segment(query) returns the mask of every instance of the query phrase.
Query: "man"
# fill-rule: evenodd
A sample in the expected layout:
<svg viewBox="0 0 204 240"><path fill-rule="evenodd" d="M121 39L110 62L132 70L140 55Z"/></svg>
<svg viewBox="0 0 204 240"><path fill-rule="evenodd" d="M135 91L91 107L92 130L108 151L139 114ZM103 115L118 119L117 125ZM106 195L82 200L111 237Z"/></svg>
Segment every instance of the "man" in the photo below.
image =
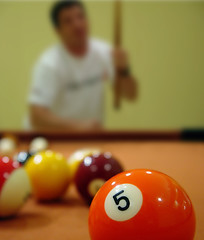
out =
<svg viewBox="0 0 204 240"><path fill-rule="evenodd" d="M88 21L83 3L77 0L72 1L66 0L55 3L51 12L51 19L54 27L62 43L60 43L47 50L40 58L35 68L34 73L33 82L29 98L30 114L29 118L32 128L37 129L76 130L94 130L102 127L103 123L103 103L104 79L114 79L114 72L121 76L123 84L121 94L128 99L133 99L135 95L135 84L128 70L128 62L127 57L124 51L119 49L111 49L109 45L102 41L96 40L89 38L89 26Z"/></svg>

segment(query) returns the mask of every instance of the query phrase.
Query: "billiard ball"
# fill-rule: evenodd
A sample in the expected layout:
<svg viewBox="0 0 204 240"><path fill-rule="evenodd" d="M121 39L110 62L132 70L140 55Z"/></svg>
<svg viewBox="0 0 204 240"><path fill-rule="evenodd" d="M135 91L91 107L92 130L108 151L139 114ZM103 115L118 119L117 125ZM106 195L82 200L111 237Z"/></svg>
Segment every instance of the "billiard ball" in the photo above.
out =
<svg viewBox="0 0 204 240"><path fill-rule="evenodd" d="M23 205L30 194L31 190L31 186L30 183L29 178L26 172L20 165L17 161L13 161L13 160L6 156L2 157L0 157L0 218L3 218L12 216L16 214Z"/></svg>
<svg viewBox="0 0 204 240"><path fill-rule="evenodd" d="M29 160L25 165L25 169L30 177L34 197L38 200L52 200L59 199L65 192L70 182L70 172L66 160L62 154L47 150L48 151L43 151L32 156Z"/></svg>
<svg viewBox="0 0 204 240"><path fill-rule="evenodd" d="M88 204L90 204L93 198L102 185L109 179L115 175L123 171L123 169L119 162L113 157L111 153L107 152L103 153L97 153L90 156L85 157L84 159L80 164L75 175L75 177L74 181L77 189L80 194L85 200Z"/></svg>
<svg viewBox="0 0 204 240"><path fill-rule="evenodd" d="M34 153L27 151L29 152L25 151L22 151L18 153L15 158L21 165L24 165L34 154Z"/></svg>
<svg viewBox="0 0 204 240"><path fill-rule="evenodd" d="M90 155L100 153L100 150L99 149L89 148L83 148L85 149L81 149L76 151L69 157L67 162L70 168L71 173L71 177L74 178L76 172L78 167L85 157L90 156Z"/></svg>
<svg viewBox="0 0 204 240"><path fill-rule="evenodd" d="M1 155L9 155L13 153L15 151L16 147L16 143L14 139L9 137L4 137L6 138L2 138L0 141L0 151Z"/></svg>
<svg viewBox="0 0 204 240"><path fill-rule="evenodd" d="M46 150L48 147L48 141L43 137L37 137L33 139L30 144L30 149L29 147L30 152L36 153L42 151Z"/></svg>
<svg viewBox="0 0 204 240"><path fill-rule="evenodd" d="M90 208L89 219L89 231L92 240L103 240L105 235L106 240L122 240L126 239L131 240L182 240L193 240L195 231L195 216L193 207L190 199L181 186L174 180L165 174L155 171L142 169L144 170L134 170L121 173L107 181L95 197Z"/></svg>

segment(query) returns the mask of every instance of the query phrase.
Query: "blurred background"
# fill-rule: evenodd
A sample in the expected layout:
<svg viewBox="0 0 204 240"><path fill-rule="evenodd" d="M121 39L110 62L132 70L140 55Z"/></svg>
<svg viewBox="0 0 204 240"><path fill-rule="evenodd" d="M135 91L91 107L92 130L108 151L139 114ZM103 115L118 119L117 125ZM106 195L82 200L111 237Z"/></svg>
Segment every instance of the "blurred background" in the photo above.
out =
<svg viewBox="0 0 204 240"><path fill-rule="evenodd" d="M122 1L122 38L123 46L129 53L132 71L139 81L139 98L132 103L122 102L121 110L114 110L113 105L113 94L110 86L107 82L105 97L105 128L110 129L172 129L204 127L204 18L204 2L152 2ZM31 80L32 69L40 54L57 40L48 16L52 1L7 2L3 1L0 5L0 129L23 129L23 120L27 111L27 98ZM111 43L113 42L113 1L85 1L90 21L92 36L101 38Z"/></svg>

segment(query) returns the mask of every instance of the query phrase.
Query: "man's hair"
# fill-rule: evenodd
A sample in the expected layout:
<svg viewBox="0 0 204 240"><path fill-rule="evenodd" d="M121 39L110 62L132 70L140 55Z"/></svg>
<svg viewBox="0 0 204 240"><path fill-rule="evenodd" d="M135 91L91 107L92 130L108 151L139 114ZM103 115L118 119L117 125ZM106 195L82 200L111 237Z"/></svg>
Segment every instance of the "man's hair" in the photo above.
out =
<svg viewBox="0 0 204 240"><path fill-rule="evenodd" d="M84 6L83 3L79 0L57 0L59 1L55 2L51 9L50 15L52 23L56 28L59 24L59 16L60 12L64 9L70 8L74 6L78 6L84 10Z"/></svg>

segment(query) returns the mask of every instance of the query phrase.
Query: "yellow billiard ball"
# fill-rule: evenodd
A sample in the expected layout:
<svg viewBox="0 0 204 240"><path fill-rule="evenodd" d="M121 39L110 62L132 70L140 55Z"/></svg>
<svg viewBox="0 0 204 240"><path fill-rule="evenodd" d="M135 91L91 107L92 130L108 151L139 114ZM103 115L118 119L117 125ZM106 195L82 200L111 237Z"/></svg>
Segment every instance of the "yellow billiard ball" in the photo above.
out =
<svg viewBox="0 0 204 240"><path fill-rule="evenodd" d="M30 178L33 190L33 195L39 200L54 200L60 198L65 192L70 182L70 171L68 166L66 160L62 154L47 150L39 153L31 157L27 163L26 162L25 168Z"/></svg>
<svg viewBox="0 0 204 240"><path fill-rule="evenodd" d="M85 157L95 154L100 154L100 150L99 149L89 148L86 148L78 150L71 155L68 160L68 165L70 169L71 173L71 178L73 179L77 170L79 165Z"/></svg>

